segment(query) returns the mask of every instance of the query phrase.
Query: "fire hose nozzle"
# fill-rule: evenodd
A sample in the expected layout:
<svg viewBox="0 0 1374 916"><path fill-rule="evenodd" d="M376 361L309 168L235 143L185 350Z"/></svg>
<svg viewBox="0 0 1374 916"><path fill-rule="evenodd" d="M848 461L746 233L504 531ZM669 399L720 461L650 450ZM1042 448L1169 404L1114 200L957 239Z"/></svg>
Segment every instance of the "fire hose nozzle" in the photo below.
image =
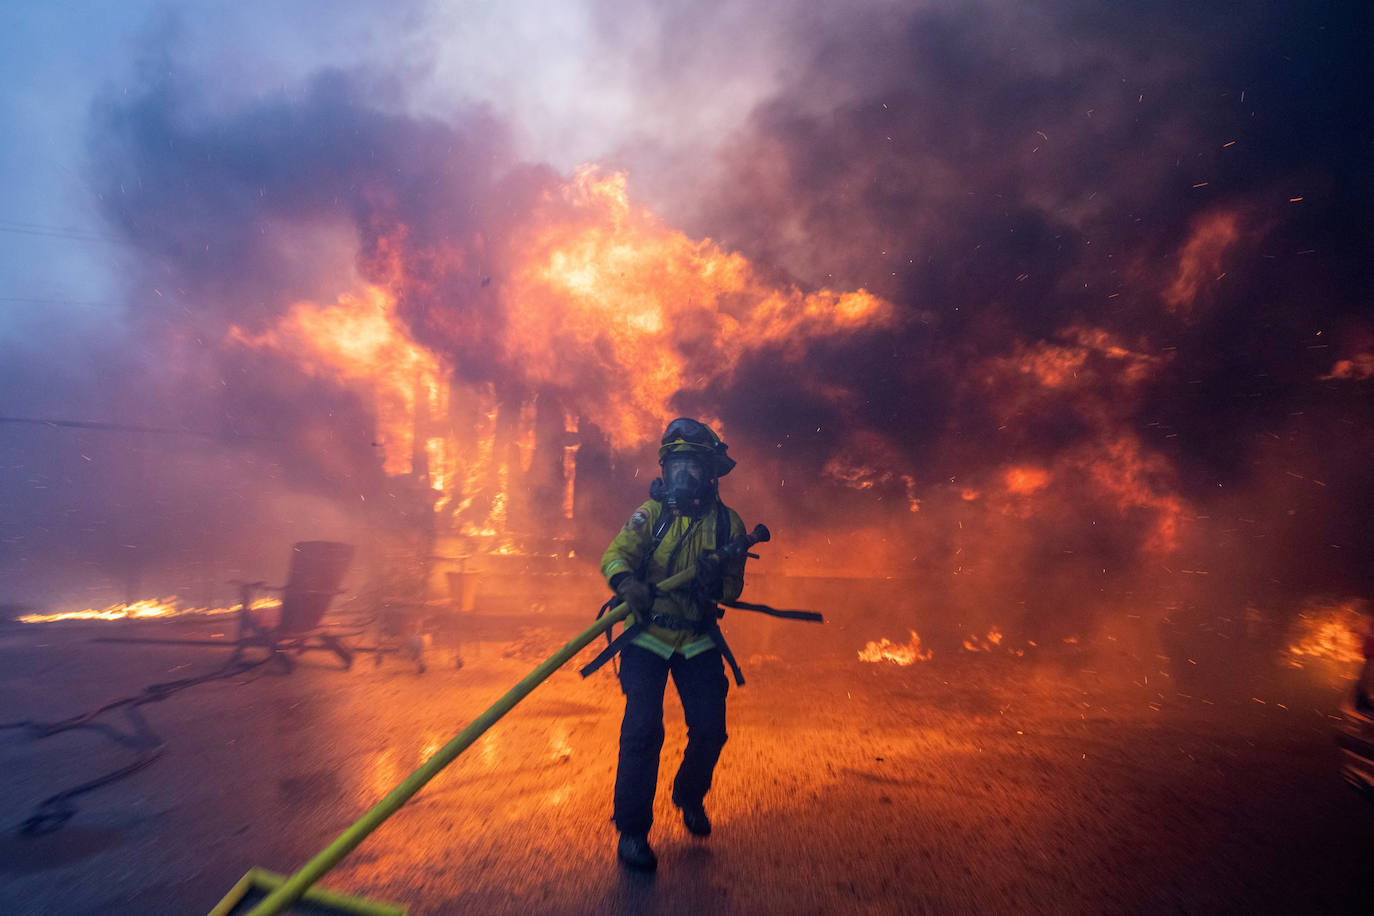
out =
<svg viewBox="0 0 1374 916"><path fill-rule="evenodd" d="M749 548L757 543L769 541L772 535L764 524L757 524L751 533L741 535L715 551L716 555L722 559L756 555L749 553Z"/></svg>

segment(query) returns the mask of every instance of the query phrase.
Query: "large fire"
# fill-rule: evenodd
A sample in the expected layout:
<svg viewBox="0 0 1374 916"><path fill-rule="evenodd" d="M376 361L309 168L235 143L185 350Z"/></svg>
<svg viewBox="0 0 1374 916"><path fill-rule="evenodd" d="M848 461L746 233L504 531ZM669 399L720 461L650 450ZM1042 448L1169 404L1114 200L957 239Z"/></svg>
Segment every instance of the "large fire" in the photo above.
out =
<svg viewBox="0 0 1374 916"><path fill-rule="evenodd" d="M864 291L838 292L825 289L809 294L764 282L744 257L665 226L652 212L630 204L625 173L604 173L587 166L562 191L562 200L550 201L521 239L522 261L503 288L507 320L501 345L531 381L571 392L580 412L604 430L617 448L629 448L652 439L659 433L672 396L729 376L744 353L770 346L794 351L804 340L848 330L890 326L897 320L893 305ZM605 381L593 391L583 389L588 379ZM692 352L710 357L689 359Z"/></svg>
<svg viewBox="0 0 1374 916"><path fill-rule="evenodd" d="M952 403L976 406L980 421L1007 435L1005 451L973 452L984 444L971 433L967 452L932 453L949 476L947 487L911 454L928 432L899 409L889 413L896 436L878 420L851 423L839 437L816 427L817 451L806 466L781 451L761 456L745 430L725 430L709 405L764 354L800 389L843 415L862 415L861 389L805 369L810 344L866 333L911 331L933 313L898 306L864 289L802 289L708 238L693 238L634 201L626 174L586 166L560 185L551 179L500 218L450 237L381 205L356 236L358 278L341 277L331 300L291 302L274 321L230 327L225 344L256 351L356 395L372 422L378 462L405 528L419 530L414 555L463 563L472 555L567 554L578 520L578 487L599 478L577 465L587 454L642 454L683 401L732 441L754 450L753 473L791 497L793 472L871 510L883 498L882 516L820 510L812 550L792 549L789 569L864 575L947 574L1023 590L1024 579L1108 575L1107 566L1147 560L1166 570L1187 545L1198 511L1182 493L1174 462L1135 414L1152 385L1174 365L1175 350L1079 316L1040 337L1009 337L984 350L972 345L952 362ZM1196 316L1246 223L1219 210L1196 222L1156 306L1185 320ZM913 630L909 643L871 642L859 657L908 664L932 657ZM969 616L979 630L961 641L968 652L1021 655L988 620ZM1293 658L1319 654L1329 639L1310 636L1295 642ZM306 443L323 467L332 466L331 442ZM1363 373L1358 357L1331 370L1333 380ZM1046 418L1058 444L1036 448ZM1047 531L1087 529L1050 546ZM833 550L832 532L864 547ZM981 601L961 584L950 600ZM1007 632L1040 636L1003 617ZM130 607L109 616L156 616ZM959 439L937 426L928 439ZM853 530L830 531L837 519Z"/></svg>
<svg viewBox="0 0 1374 916"><path fill-rule="evenodd" d="M894 326L898 315L891 303L862 291L805 291L764 281L744 257L667 227L654 214L631 203L625 175L585 168L542 202L515 231L511 248L519 254L502 277L481 280L482 302L444 301L437 292L445 275L464 270L470 259L462 250L419 246L403 224L384 231L368 261L370 284L340 293L333 304L297 302L272 326L257 330L231 328L230 343L272 352L311 376L329 378L373 406L386 475L412 477L433 490L438 535L466 539L451 552L515 553L520 533L544 523L548 513L531 511L532 492L560 506L563 520L573 519L580 436L590 423L617 449L636 448L656 437L676 395L726 381L744 355L769 347L787 359L799 357L806 339ZM480 336L481 358L515 371L516 387L472 380L471 351L474 333ZM864 471L835 470L862 482ZM462 317L477 308L487 323ZM915 511L914 481L905 477Z"/></svg>

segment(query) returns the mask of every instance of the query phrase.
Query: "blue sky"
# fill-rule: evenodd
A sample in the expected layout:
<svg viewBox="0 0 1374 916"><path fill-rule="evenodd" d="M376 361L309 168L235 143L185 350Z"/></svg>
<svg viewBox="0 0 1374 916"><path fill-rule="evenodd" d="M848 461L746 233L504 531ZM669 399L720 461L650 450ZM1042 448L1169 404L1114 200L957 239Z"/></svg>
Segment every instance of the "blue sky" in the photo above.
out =
<svg viewBox="0 0 1374 916"><path fill-rule="evenodd" d="M653 170L680 167L685 145L696 162L787 74L780 48L787 43L788 28L761 29L769 7L737 7L710 44L688 41L698 26L673 23L670 9L532 0L460 3L192 2L38 2L19 0L0 11L0 189L0 227L6 243L0 257L0 326L14 343L55 321L105 329L126 291L127 253L119 244L97 241L107 237L92 176L101 166L89 158L90 109L96 98L136 90L164 64L176 69L177 79L196 82L204 105L230 109L266 95L291 92L325 67L368 71L396 81L398 108L441 118L474 101L494 105L511 124L521 156L567 172L584 161L644 162L644 185L667 185ZM665 72L657 56L675 46L680 70Z"/></svg>

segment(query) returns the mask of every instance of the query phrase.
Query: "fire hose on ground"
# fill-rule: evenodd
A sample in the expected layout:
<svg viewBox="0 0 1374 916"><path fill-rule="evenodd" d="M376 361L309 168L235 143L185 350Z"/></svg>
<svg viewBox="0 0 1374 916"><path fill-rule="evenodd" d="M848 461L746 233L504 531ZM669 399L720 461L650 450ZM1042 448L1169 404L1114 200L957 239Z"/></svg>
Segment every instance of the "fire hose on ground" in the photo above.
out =
<svg viewBox="0 0 1374 916"><path fill-rule="evenodd" d="M487 730L543 682L599 636L632 614L628 605L620 602L532 671L386 795L312 859L291 876L283 876L261 869L251 869L212 910L209 916L228 916L254 886L271 892L248 912L248 916L276 916L299 900L376 916L405 913L404 907L354 897L312 886L431 780L480 738ZM737 538L719 552L743 555L753 544L770 540L770 532L760 524L750 533ZM688 569L656 584L662 592L688 587L696 576L696 569ZM820 619L817 614L803 619Z"/></svg>

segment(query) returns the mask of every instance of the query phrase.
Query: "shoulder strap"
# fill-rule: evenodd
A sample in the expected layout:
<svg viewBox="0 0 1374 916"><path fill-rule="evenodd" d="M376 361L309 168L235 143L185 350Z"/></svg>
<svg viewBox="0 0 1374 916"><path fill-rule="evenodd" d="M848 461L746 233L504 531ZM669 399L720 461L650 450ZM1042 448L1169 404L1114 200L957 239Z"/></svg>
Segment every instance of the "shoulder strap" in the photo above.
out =
<svg viewBox="0 0 1374 916"><path fill-rule="evenodd" d="M652 532L652 545L649 551L650 557L657 548L660 545L673 521L674 517L673 513L667 509L666 505L661 505L659 518Z"/></svg>
<svg viewBox="0 0 1374 916"><path fill-rule="evenodd" d="M719 549L729 543L731 532L731 519L732 511L722 502L718 499L717 508L715 548Z"/></svg>
<svg viewBox="0 0 1374 916"><path fill-rule="evenodd" d="M658 519L651 532L650 544L644 552L639 567L636 571L636 578L644 580L649 566L655 553L666 536L674 518L673 513L667 509L666 505L660 504L660 513Z"/></svg>

